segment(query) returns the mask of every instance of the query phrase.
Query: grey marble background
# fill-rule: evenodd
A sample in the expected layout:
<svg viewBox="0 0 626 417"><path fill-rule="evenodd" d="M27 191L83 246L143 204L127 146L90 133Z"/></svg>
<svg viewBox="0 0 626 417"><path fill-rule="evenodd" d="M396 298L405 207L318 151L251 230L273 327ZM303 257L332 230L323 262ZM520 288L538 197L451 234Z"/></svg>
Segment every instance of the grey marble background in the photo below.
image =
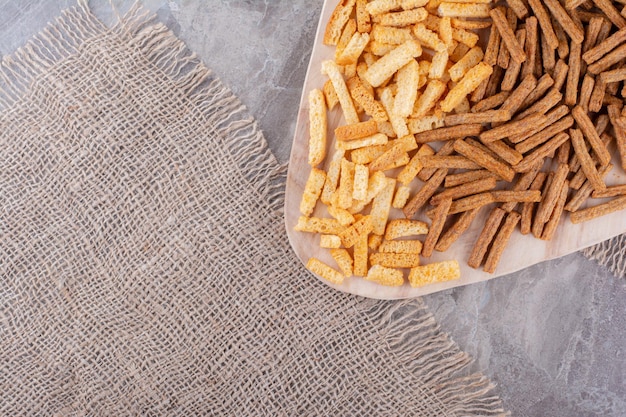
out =
<svg viewBox="0 0 626 417"><path fill-rule="evenodd" d="M574 254L560 259L537 265L517 273L487 282L434 294L425 298L442 327L461 347L475 357L474 369L482 371L494 381L507 409L517 416L626 416L626 281L615 277L580 254ZM145 0L144 4L153 11L206 62L241 99L258 121L274 153L282 163L288 160L302 86L322 4L321 0L258 1L254 0L167 1ZM11 53L64 8L76 3L72 1L40 1L0 0L0 56ZM108 0L89 1L91 9L105 22L112 22L115 18ZM122 13L129 8L131 1L112 0L112 4Z"/></svg>

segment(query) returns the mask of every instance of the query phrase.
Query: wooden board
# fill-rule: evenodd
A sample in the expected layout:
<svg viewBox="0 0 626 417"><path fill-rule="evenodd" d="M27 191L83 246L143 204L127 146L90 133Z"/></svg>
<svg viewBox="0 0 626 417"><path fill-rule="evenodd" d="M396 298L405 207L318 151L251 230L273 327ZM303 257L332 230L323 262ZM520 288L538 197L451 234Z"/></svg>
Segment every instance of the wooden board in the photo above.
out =
<svg viewBox="0 0 626 417"><path fill-rule="evenodd" d="M471 228L445 253L436 252L429 259L425 259L423 263L456 258L460 263L462 276L460 280L426 286L421 288L411 288L408 283L401 287L385 287L367 281L359 277L347 278L342 285L334 285L319 277L323 282L341 291L377 299L398 299L416 297L455 287L483 281L512 273L537 263L563 256L626 232L626 212L619 212L578 225L572 224L569 220L568 215L564 215L554 240L547 242L535 238L530 235L523 236L518 230L515 231L503 255L495 274L489 274L467 267L466 262L475 240L479 233L489 210L482 210L480 215L473 223ZM311 167L307 164L308 146L308 92L314 88L321 88L327 78L320 73L321 61L334 57L334 47L328 47L322 43L324 28L338 0L327 0L324 4L303 89L289 165L286 189L285 212L285 220L288 237L293 249L304 265L310 257L317 257L335 267L334 261L326 249L319 248L319 235L309 233L295 232L293 229L300 215L299 206L302 192ZM331 139L334 128L343 122L338 105L329 115L328 123L329 137ZM626 176L622 169L616 168L606 177L606 184L611 185L626 182ZM323 208L318 207L315 215L329 217ZM393 218L403 218L399 210L391 209L395 212ZM334 147L334 142L329 140L329 155ZM621 164L615 157L613 164L617 167ZM604 200L593 200L599 203Z"/></svg>

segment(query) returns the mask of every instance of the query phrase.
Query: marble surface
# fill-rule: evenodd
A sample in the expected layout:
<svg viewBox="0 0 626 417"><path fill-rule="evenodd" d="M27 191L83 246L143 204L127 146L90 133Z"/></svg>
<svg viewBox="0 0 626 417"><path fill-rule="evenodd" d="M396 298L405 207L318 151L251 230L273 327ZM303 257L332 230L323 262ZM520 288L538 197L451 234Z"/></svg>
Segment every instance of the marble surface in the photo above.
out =
<svg viewBox="0 0 626 417"><path fill-rule="evenodd" d="M625 416L626 410L626 280L617 278L578 253L537 265L508 276L427 296L425 300L445 331L466 351L476 358L473 368L482 371L494 381L507 409L517 416ZM322 0L244 0L178 1L147 0L143 3L152 10L206 62L241 99L258 121L278 160L285 163L288 159L303 82L322 4ZM51 18L74 1L24 1L0 0L0 55L6 55L22 44ZM108 0L88 2L95 13L105 22L115 21ZM111 0L121 14L130 7L131 1Z"/></svg>

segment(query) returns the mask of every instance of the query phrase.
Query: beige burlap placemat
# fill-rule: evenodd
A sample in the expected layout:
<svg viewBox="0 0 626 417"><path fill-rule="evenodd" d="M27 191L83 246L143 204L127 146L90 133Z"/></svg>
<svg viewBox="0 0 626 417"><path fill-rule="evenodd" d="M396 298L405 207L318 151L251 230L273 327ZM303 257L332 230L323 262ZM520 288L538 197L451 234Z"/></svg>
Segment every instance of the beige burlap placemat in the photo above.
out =
<svg viewBox="0 0 626 417"><path fill-rule="evenodd" d="M501 403L485 376L467 371L471 360L439 328L421 300L390 302L368 300L338 293L318 282L303 269L288 245L281 212L285 169L276 163L254 121L246 117L241 104L163 24L155 23L137 6L111 30L102 24L82 5L66 12L1 65L0 82L0 415L270 415L400 415L455 416L504 414Z"/></svg>

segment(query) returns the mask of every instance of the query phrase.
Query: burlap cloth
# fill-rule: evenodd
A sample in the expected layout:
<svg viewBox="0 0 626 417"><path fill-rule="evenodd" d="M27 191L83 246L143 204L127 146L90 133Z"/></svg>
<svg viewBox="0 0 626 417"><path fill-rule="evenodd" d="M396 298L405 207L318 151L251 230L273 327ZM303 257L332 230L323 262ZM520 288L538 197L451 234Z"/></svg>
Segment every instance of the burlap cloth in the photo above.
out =
<svg viewBox="0 0 626 417"><path fill-rule="evenodd" d="M164 25L152 22L138 6L111 30L103 25L82 5L65 13L1 65L0 82L0 415L270 415L414 415L435 416L502 415L502 405L485 376L467 371L471 360L439 328L421 300L398 302L373 301L339 293L318 282L304 270L287 243L282 214L285 169L275 161L254 121L248 117L238 101Z"/></svg>

